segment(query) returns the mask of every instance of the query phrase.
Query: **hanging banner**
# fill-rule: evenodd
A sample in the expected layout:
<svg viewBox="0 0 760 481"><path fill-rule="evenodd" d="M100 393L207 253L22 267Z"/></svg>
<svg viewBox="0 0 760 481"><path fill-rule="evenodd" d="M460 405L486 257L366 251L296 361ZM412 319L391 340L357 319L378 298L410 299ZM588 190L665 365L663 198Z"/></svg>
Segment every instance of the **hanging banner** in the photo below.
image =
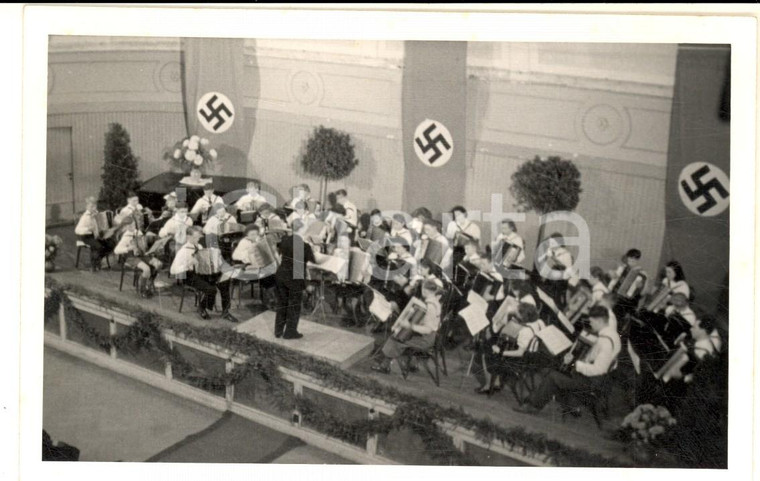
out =
<svg viewBox="0 0 760 481"><path fill-rule="evenodd" d="M467 42L406 41L405 47L404 71L402 85L402 122L405 166L403 208L407 213L420 206L428 207L439 220L441 213L464 201L464 194L466 171L465 155L466 151L466 64Z"/></svg>
<svg viewBox="0 0 760 481"><path fill-rule="evenodd" d="M730 128L726 91L727 77L730 73L730 46L692 45L681 45L677 55L676 76L671 121L666 183L666 225L662 261L676 260L682 265L687 281L695 292L695 304L710 314L718 311L720 296L727 286L729 258L730 148Z"/></svg>
<svg viewBox="0 0 760 481"><path fill-rule="evenodd" d="M210 142L210 148L214 148L218 153L216 172L234 176L246 176L247 156L251 139L245 128L243 98L244 63L245 59L242 39L198 38L183 38L184 66L183 78L184 86L186 123L188 134L208 138Z"/></svg>

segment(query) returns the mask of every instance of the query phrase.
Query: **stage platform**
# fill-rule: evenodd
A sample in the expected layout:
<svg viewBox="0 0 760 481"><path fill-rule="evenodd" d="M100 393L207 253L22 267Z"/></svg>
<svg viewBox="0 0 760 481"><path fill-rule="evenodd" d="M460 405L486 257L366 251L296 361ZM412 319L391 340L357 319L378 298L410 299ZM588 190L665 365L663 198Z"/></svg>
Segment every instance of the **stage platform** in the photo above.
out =
<svg viewBox="0 0 760 481"><path fill-rule="evenodd" d="M335 364L345 369L349 368L357 362L368 357L372 351L375 338L303 319L300 320L298 330L305 336L300 339L288 340L274 337L275 312L265 311L260 314L234 327L237 331L250 334L265 341L280 345Z"/></svg>
<svg viewBox="0 0 760 481"><path fill-rule="evenodd" d="M326 316L312 318L305 309L298 329L306 336L299 340L273 339L274 313L266 311L258 300L251 300L248 288L243 289L241 307L237 303L237 292L233 298L232 312L242 323L236 324L223 320L217 310L208 321L203 320L194 312L192 295L187 297L182 313L178 312L179 298L177 289L167 288L159 298L140 299L131 285L131 274L126 275L123 290L119 291L119 273L114 263L114 270L106 270L96 273L89 272L89 258L82 259L78 270L73 267L76 251L72 225L47 230L63 237L65 244L57 263L58 271L48 275L60 282L79 285L125 305L139 305L172 320L194 325L259 330L261 338L305 353L302 343L308 343L313 333L310 326L317 325L326 332L353 335L368 342L369 347L357 345L353 354L343 354L343 361L335 361L355 375L370 378L406 393L448 407L460 408L476 417L487 418L500 425L507 427L520 426L531 432L542 433L567 445L585 449L591 452L618 459L623 463L632 462L629 453L619 441L611 439L611 435L633 406L627 405L626 394L619 388L612 393L609 416L603 420L603 430L598 429L589 413L585 410L579 419L568 417L563 423L557 403L551 403L537 416L518 413L511 408L517 404L509 390L504 390L489 397L473 392L480 385L475 372L467 376L471 352L460 347L446 351L448 375L441 375L441 386L437 387L423 369L404 380L394 362L392 375L383 375L370 369L372 362L368 353L374 339L375 348L381 346L385 339L382 334L372 334L368 327L345 327L343 323L347 313L335 308L334 299L328 294ZM328 349L327 344L318 344L312 339L311 354L325 359L327 355L335 356L333 349L343 349L336 340ZM161 281L169 280L162 274Z"/></svg>

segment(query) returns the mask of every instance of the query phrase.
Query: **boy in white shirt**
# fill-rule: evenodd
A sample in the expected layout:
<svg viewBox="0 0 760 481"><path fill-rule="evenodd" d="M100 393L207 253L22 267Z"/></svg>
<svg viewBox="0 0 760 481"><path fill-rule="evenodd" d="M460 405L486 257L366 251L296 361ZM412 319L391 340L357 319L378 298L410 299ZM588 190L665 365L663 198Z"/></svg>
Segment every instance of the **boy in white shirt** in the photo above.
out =
<svg viewBox="0 0 760 481"><path fill-rule="evenodd" d="M252 181L248 181L246 187L247 193L240 197L235 204L240 211L248 212L256 210L268 201L260 194L260 182L254 180Z"/></svg>
<svg viewBox="0 0 760 481"><path fill-rule="evenodd" d="M200 218L203 223L210 214L212 206L217 205L225 206L224 200L219 196L214 193L214 188L213 183L208 183L203 187L204 195L195 202L192 209L189 214L194 219L198 219Z"/></svg>

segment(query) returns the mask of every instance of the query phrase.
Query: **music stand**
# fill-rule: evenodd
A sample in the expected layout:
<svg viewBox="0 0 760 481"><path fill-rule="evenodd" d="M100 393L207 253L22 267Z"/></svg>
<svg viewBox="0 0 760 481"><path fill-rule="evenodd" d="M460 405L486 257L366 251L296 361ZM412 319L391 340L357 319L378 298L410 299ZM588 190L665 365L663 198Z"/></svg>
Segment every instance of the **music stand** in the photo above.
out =
<svg viewBox="0 0 760 481"><path fill-rule="evenodd" d="M317 289L317 296L316 300L315 305L311 313L312 319L316 314L318 310L321 311L321 315L322 323L324 324L326 320L325 297L325 272L321 269L316 269L319 274L319 283ZM324 244L319 244L321 252L323 251L325 246Z"/></svg>

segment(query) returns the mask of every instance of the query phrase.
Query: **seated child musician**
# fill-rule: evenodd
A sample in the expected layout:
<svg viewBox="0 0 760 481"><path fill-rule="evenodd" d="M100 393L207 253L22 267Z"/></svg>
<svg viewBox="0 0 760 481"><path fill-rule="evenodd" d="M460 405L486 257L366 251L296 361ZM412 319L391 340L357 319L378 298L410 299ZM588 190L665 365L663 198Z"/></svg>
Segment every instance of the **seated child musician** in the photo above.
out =
<svg viewBox="0 0 760 481"><path fill-rule="evenodd" d="M422 287L422 296L426 306L426 310L423 320L418 324L411 324L407 321L400 320L399 328L412 330L412 337L405 341L400 341L394 336L389 337L382 349L382 359L371 367L374 370L382 373L389 374L391 361L399 358L410 348L422 351L428 350L434 345L436 336L441 320L441 308L440 299L443 287L441 281L427 280Z"/></svg>

